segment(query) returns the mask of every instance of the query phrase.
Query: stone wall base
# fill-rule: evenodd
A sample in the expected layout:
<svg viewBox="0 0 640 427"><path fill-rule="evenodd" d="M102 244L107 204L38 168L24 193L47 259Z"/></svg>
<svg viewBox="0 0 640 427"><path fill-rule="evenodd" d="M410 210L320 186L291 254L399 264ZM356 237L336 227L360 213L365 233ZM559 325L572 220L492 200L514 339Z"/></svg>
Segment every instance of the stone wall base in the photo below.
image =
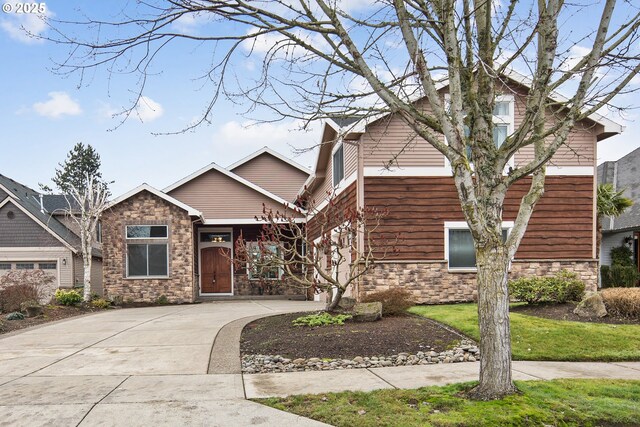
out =
<svg viewBox="0 0 640 427"><path fill-rule="evenodd" d="M377 264L370 272L364 275L358 287L358 299L367 294L396 287L401 287L411 292L417 303L435 304L440 303L473 301L477 300L477 294L476 273L462 272L448 272L447 261L429 261L425 262L389 262ZM564 269L577 273L579 278L584 281L587 291L597 291L597 260L517 260L512 263L509 278L513 279L524 276L551 276Z"/></svg>

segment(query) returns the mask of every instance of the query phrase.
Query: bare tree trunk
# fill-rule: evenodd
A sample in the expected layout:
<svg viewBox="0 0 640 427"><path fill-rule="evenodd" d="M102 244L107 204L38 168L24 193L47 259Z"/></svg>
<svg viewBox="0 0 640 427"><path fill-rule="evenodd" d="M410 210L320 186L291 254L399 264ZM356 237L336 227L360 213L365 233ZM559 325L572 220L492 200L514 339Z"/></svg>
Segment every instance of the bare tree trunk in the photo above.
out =
<svg viewBox="0 0 640 427"><path fill-rule="evenodd" d="M84 285L83 294L83 298L85 302L91 302L91 280L92 258L92 250L91 227L88 227L88 230L82 230L81 235L82 233L81 239L83 263L83 287Z"/></svg>
<svg viewBox="0 0 640 427"><path fill-rule="evenodd" d="M330 301L327 304L327 305L325 309L327 312L331 312L335 311L339 304L344 293L344 291L341 287L337 286L333 290Z"/></svg>
<svg viewBox="0 0 640 427"><path fill-rule="evenodd" d="M472 397L482 400L491 400L500 398L513 393L517 390L512 380L511 363L511 345L509 315L509 301L507 281L507 275L509 263L505 248L479 248L477 252L478 310L480 333L480 384L470 392Z"/></svg>

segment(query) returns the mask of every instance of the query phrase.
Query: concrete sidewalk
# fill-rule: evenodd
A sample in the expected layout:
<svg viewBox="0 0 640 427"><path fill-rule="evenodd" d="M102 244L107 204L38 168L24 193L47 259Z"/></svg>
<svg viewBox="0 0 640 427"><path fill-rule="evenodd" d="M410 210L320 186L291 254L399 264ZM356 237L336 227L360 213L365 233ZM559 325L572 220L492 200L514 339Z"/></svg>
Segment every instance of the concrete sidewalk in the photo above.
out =
<svg viewBox="0 0 640 427"><path fill-rule="evenodd" d="M418 365L380 368L301 372L243 375L246 398L283 397L289 395L350 391L370 391L380 389L409 389L430 386L436 386L478 380L480 363L458 363L452 364ZM513 366L513 375L515 380L545 380L561 378L599 378L640 380L640 362L599 363L587 362L542 362L514 361Z"/></svg>

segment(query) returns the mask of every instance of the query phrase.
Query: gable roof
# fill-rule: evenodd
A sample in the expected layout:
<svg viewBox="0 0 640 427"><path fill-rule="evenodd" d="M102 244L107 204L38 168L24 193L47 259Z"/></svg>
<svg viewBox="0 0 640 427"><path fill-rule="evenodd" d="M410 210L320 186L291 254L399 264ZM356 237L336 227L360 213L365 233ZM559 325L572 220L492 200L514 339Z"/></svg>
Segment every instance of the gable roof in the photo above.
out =
<svg viewBox="0 0 640 427"><path fill-rule="evenodd" d="M200 217L202 220L202 213L196 209L188 205L149 185L149 184L144 183L137 187L109 202L105 208L108 209L143 191L147 191L160 198L186 211L191 216Z"/></svg>
<svg viewBox="0 0 640 427"><path fill-rule="evenodd" d="M323 130L320 143L320 148L317 154L313 172L303 187L299 191L301 194L306 186L310 188L315 184L316 178L324 177L324 175L318 173L318 168L325 150L330 149L324 138L327 128L333 130L339 138L341 136L345 139L357 139L360 135L364 133L368 125L395 113L389 112L384 112L370 116L360 117L356 116L350 117L332 117L324 120ZM614 135L622 133L626 129L624 126L596 112L589 115L587 119L603 126L603 132L597 136L597 141L601 141ZM507 78L518 84L530 88L532 83L531 79L509 67L507 67L502 75ZM565 103L570 100L559 92L553 91L548 98L560 103ZM448 86L450 81L446 78L436 82L436 88L438 91ZM411 103L419 101L426 96L422 94L410 96L407 101Z"/></svg>
<svg viewBox="0 0 640 427"><path fill-rule="evenodd" d="M164 193L168 193L206 173L213 170L218 172L252 189L285 206L293 208L295 207L293 204L270 192L230 171L220 166L215 163L211 163L190 175L163 189Z"/></svg>
<svg viewBox="0 0 640 427"><path fill-rule="evenodd" d="M309 175L311 174L310 168L304 166L273 150L266 146L259 150L232 164L225 169L232 171L238 167L246 163L263 154L268 154L288 164Z"/></svg>
<svg viewBox="0 0 640 427"><path fill-rule="evenodd" d="M40 207L40 198L41 194L36 191L5 176L0 174L0 188L9 196L0 202L3 205L10 201L32 219L56 238L73 252L77 254L80 241L78 236L67 227Z"/></svg>

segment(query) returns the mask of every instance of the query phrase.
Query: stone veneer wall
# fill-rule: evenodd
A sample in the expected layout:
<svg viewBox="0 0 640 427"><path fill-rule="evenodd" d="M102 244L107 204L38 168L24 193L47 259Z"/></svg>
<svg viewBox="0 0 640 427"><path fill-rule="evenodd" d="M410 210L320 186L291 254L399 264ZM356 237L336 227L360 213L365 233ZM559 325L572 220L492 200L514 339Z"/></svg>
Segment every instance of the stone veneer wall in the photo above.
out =
<svg viewBox="0 0 640 427"><path fill-rule="evenodd" d="M192 223L188 214L183 210L144 190L104 212L102 219L103 241L103 285L105 296L122 298L122 301L153 302L163 295L172 303L193 302L196 296L196 289L193 271L193 242ZM164 225L169 225L168 249L169 253L169 277L148 279L140 278L131 279L126 277L126 248L125 225ZM148 241L137 240L136 243L144 243ZM159 243L158 240L148 242Z"/></svg>
<svg viewBox="0 0 640 427"><path fill-rule="evenodd" d="M364 276L358 287L358 294L361 299L365 294L385 290L394 287L402 287L412 292L417 303L439 303L473 301L477 299L476 273L452 273L448 271L447 261L428 261L426 262L389 262L378 264L369 273ZM523 276L552 276L559 271L565 269L577 273L580 279L584 281L587 291L595 291L597 287L597 260L517 260L512 263L510 274L510 278L517 278Z"/></svg>
<svg viewBox="0 0 640 427"><path fill-rule="evenodd" d="M285 283L281 282L272 287L271 291L265 290L263 294L260 294L259 289L259 282L249 280L247 274L242 273L234 274L234 295L243 296L254 295L258 296L263 295L299 296L304 297L306 293L305 290L294 286L289 286Z"/></svg>

